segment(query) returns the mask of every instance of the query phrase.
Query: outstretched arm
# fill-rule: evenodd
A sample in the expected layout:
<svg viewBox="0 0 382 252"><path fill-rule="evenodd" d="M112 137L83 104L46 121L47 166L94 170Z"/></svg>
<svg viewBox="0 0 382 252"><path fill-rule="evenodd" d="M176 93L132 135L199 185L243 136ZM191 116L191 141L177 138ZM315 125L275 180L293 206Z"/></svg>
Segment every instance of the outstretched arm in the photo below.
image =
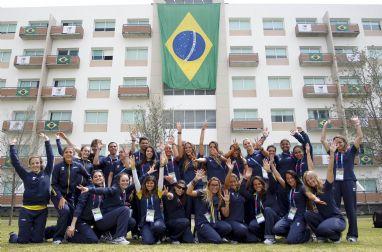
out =
<svg viewBox="0 0 382 252"><path fill-rule="evenodd" d="M329 183L333 183L334 181L334 154L337 149L337 145L333 142L330 147L330 157L327 172L327 180Z"/></svg>
<svg viewBox="0 0 382 252"><path fill-rule="evenodd" d="M329 145L327 141L327 128L330 123L330 120L327 120L324 124L322 129L321 138L321 143L322 143L324 147L326 152L330 151L329 150Z"/></svg>
<svg viewBox="0 0 382 252"><path fill-rule="evenodd" d="M205 131L208 126L207 122L204 122L202 127L201 130L199 142L199 154L200 156L204 156L204 141Z"/></svg>
<svg viewBox="0 0 382 252"><path fill-rule="evenodd" d="M307 160L308 170L310 171L314 170L314 164L312 159L310 145L307 143L305 147Z"/></svg>
<svg viewBox="0 0 382 252"><path fill-rule="evenodd" d="M286 186L286 184L284 180L281 176L279 172L277 170L274 164L269 164L269 162L268 161L264 159L263 162L263 166L266 171L271 170L276 179L284 189Z"/></svg>
<svg viewBox="0 0 382 252"><path fill-rule="evenodd" d="M354 141L354 146L358 149L359 149L363 139L363 133L361 128L360 121L358 117L353 117L351 120L353 123L355 127L356 131L356 137Z"/></svg>

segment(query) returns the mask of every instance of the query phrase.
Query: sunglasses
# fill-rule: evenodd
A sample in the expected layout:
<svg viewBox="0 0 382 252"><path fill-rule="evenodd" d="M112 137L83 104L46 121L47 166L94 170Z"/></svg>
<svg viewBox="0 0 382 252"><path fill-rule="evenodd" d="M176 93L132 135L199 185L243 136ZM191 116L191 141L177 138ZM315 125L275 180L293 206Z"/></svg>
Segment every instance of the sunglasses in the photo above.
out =
<svg viewBox="0 0 382 252"><path fill-rule="evenodd" d="M181 186L176 186L177 190L178 189L186 190L186 188Z"/></svg>

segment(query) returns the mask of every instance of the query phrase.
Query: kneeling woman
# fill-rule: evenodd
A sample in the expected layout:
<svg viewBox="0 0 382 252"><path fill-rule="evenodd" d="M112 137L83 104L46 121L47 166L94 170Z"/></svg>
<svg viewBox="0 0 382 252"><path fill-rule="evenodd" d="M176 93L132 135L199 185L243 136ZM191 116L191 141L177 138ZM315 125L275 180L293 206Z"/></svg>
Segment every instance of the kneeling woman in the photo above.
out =
<svg viewBox="0 0 382 252"><path fill-rule="evenodd" d="M277 170L275 166L272 165L272 171L280 185L286 190L288 196L289 208L288 214L287 214L279 220L278 220L273 228L273 231L275 235L287 237L286 238L287 243L291 244L306 243L310 238L310 233L306 226L304 215L306 211L307 203L308 199L313 201L317 204L327 204L311 193L306 191L303 185L296 172L291 170L286 170L286 183ZM264 162L265 166L269 163ZM274 244L274 238L272 242ZM270 245L270 242L266 243Z"/></svg>
<svg viewBox="0 0 382 252"><path fill-rule="evenodd" d="M137 171L135 167L135 160L132 156L130 159L130 163L132 171L136 193L139 201L140 213L141 217L139 225L141 232L142 240L143 244L151 245L156 243L160 245L161 238L165 235L166 228L160 206L163 188L164 170L164 166L167 160L166 156L162 153L160 165L158 183L154 176L150 175L144 175L142 179L143 179L143 185L141 186Z"/></svg>
<svg viewBox="0 0 382 252"><path fill-rule="evenodd" d="M346 223L340 211L336 205L334 198L333 191L334 174L333 170L334 162L334 154L337 148L333 142L330 148L330 159L328 167L326 180L324 184L312 170L305 173L303 179L307 190L320 197L322 201L326 202L326 205L316 205L318 212L308 211L305 214L305 219L308 224L309 225L319 241L324 241L328 239L333 242L339 242L341 237L341 233L346 227Z"/></svg>
<svg viewBox="0 0 382 252"><path fill-rule="evenodd" d="M206 189L194 190L194 187L205 175L203 170L198 170L193 181L190 182L187 187L187 195L196 198L195 203L195 226L199 242L210 243L222 243L225 238L232 230L230 225L226 221L221 221L219 217L221 208L229 204L229 193L224 199L221 190L221 184L219 178L213 177L209 180Z"/></svg>
<svg viewBox="0 0 382 252"><path fill-rule="evenodd" d="M126 239L126 235L135 225L135 220L131 216L131 210L125 205L128 194L132 192L135 186L129 184L129 175L122 173L116 177L116 183L114 186L106 188L100 187L84 187L80 185L77 187L83 193L89 192L91 194L104 196L101 209L97 206L91 210L95 221L95 226L98 231L105 232L110 230L116 227L116 231L113 237L112 243L126 245L130 243Z"/></svg>
<svg viewBox="0 0 382 252"><path fill-rule="evenodd" d="M11 162L17 173L23 182L25 190L23 194L23 206L20 211L19 220L19 231L18 236L12 232L9 241L11 243L41 243L44 239L44 233L48 212L47 206L50 198L50 179L53 167L54 155L48 137L42 133L39 135L44 138L47 158L47 164L45 168L43 166L43 162L41 156L31 156L28 161L30 172L25 169L21 164L17 155L16 140L12 140L10 147L10 154Z"/></svg>

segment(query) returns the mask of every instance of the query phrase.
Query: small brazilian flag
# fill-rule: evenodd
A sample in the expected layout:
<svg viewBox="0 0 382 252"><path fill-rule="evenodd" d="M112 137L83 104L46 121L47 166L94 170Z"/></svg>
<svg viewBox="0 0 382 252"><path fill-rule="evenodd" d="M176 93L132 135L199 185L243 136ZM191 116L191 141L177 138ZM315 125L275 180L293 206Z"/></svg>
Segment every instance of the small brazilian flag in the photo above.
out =
<svg viewBox="0 0 382 252"><path fill-rule="evenodd" d="M16 91L16 96L29 96L30 92L30 88L28 87L18 87Z"/></svg>
<svg viewBox="0 0 382 252"><path fill-rule="evenodd" d="M323 127L327 120L326 119L322 119L318 121L318 124L319 128L323 128ZM332 128L332 126L330 123L327 128Z"/></svg>
<svg viewBox="0 0 382 252"><path fill-rule="evenodd" d="M359 85L354 84L352 85L348 85L348 92L351 93L360 93L361 91L361 86Z"/></svg>
<svg viewBox="0 0 382 252"><path fill-rule="evenodd" d="M323 59L323 55L320 53L313 53L309 54L309 60L312 61L322 61Z"/></svg>
<svg viewBox="0 0 382 252"><path fill-rule="evenodd" d="M162 80L169 88L180 89L199 89L212 90L216 87L219 29L220 9L220 4L197 4L193 5L181 4L177 5L165 4L158 4L158 12L160 25L162 49Z"/></svg>
<svg viewBox="0 0 382 252"><path fill-rule="evenodd" d="M349 26L345 24L338 24L340 25L336 25L336 30L339 31L348 31L349 30Z"/></svg>
<svg viewBox="0 0 382 252"><path fill-rule="evenodd" d="M372 165L373 163L372 157L369 155L365 154L361 154L360 157L360 161L361 165Z"/></svg>
<svg viewBox="0 0 382 252"><path fill-rule="evenodd" d="M31 26L28 26L24 28L25 33L28 34L35 34L36 32L36 28Z"/></svg>
<svg viewBox="0 0 382 252"><path fill-rule="evenodd" d="M50 131L57 131L59 126L59 121L53 120L49 121L45 121L45 130Z"/></svg>
<svg viewBox="0 0 382 252"><path fill-rule="evenodd" d="M57 58L56 63L59 64L70 64L71 62L72 57L69 55L61 55L57 56Z"/></svg>

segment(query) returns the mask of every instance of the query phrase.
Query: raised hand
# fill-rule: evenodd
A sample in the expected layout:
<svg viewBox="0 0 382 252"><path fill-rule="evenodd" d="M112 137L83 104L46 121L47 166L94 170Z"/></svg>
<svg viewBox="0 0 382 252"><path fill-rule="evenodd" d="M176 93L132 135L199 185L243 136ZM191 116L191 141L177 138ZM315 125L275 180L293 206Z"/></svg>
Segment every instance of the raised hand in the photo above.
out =
<svg viewBox="0 0 382 252"><path fill-rule="evenodd" d="M150 169L147 171L147 175L148 173L149 175L157 171L155 168L156 164L154 163L151 167L150 165Z"/></svg>
<svg viewBox="0 0 382 252"><path fill-rule="evenodd" d="M263 167L265 171L270 172L271 172L270 164L268 160L264 159L263 160Z"/></svg>
<svg viewBox="0 0 382 252"><path fill-rule="evenodd" d="M360 125L360 121L358 117L357 116L353 116L351 119L351 122L356 126Z"/></svg>
<svg viewBox="0 0 382 252"><path fill-rule="evenodd" d="M203 179L205 176L205 171L201 169L199 171L198 169L195 173L195 180L198 180L196 181Z"/></svg>
<svg viewBox="0 0 382 252"><path fill-rule="evenodd" d="M207 121L204 121L203 125L202 126L202 130L203 130L207 129L208 125Z"/></svg>
<svg viewBox="0 0 382 252"><path fill-rule="evenodd" d="M41 131L38 135L40 136L38 137L44 138L45 141L48 141L49 139L49 137L45 134L42 132Z"/></svg>
<svg viewBox="0 0 382 252"><path fill-rule="evenodd" d="M132 141L136 140L137 135L136 130L136 128L135 127L133 128L132 129L130 133L130 136Z"/></svg>
<svg viewBox="0 0 382 252"><path fill-rule="evenodd" d="M223 201L224 199L225 203L229 203L230 199L230 194L228 190L226 188L224 191L223 197Z"/></svg>
<svg viewBox="0 0 382 252"><path fill-rule="evenodd" d="M310 153L310 145L308 143L305 145L305 149L307 153Z"/></svg>
<svg viewBox="0 0 382 252"><path fill-rule="evenodd" d="M177 132L180 133L182 132L182 126L180 122L177 122L176 125Z"/></svg>
<svg viewBox="0 0 382 252"><path fill-rule="evenodd" d="M303 132L303 128L299 126L296 127L298 128L296 128L299 133Z"/></svg>
<svg viewBox="0 0 382 252"><path fill-rule="evenodd" d="M77 188L78 189L82 192L80 193L85 193L89 191L89 188L87 187L81 186L83 185L78 185Z"/></svg>
<svg viewBox="0 0 382 252"><path fill-rule="evenodd" d="M323 127L327 128L331 122L331 120L329 119L327 120L326 120L323 126Z"/></svg>
<svg viewBox="0 0 382 252"><path fill-rule="evenodd" d="M226 165L229 169L230 170L232 171L234 166L232 163L231 159L229 157L226 162Z"/></svg>
<svg viewBox="0 0 382 252"><path fill-rule="evenodd" d="M57 132L56 134L56 138L57 137L65 139L66 137L65 133L60 131L61 132Z"/></svg>
<svg viewBox="0 0 382 252"><path fill-rule="evenodd" d="M293 136L298 133L297 129L294 129L290 130L290 135Z"/></svg>
<svg viewBox="0 0 382 252"><path fill-rule="evenodd" d="M269 131L267 127L266 127L263 132L263 134L262 132L263 137L267 138L269 135Z"/></svg>
<svg viewBox="0 0 382 252"><path fill-rule="evenodd" d="M129 165L132 170L135 169L136 169L135 164L135 158L133 154L129 159Z"/></svg>
<svg viewBox="0 0 382 252"><path fill-rule="evenodd" d="M244 176L246 180L249 180L251 178L252 174L252 168L248 167L248 169L246 169L245 174Z"/></svg>
<svg viewBox="0 0 382 252"><path fill-rule="evenodd" d="M333 153L337 150L338 146L336 142L334 141L330 144L329 149L331 153Z"/></svg>
<svg viewBox="0 0 382 252"><path fill-rule="evenodd" d="M160 165L161 167L165 166L168 162L168 160L163 150L160 156Z"/></svg>

